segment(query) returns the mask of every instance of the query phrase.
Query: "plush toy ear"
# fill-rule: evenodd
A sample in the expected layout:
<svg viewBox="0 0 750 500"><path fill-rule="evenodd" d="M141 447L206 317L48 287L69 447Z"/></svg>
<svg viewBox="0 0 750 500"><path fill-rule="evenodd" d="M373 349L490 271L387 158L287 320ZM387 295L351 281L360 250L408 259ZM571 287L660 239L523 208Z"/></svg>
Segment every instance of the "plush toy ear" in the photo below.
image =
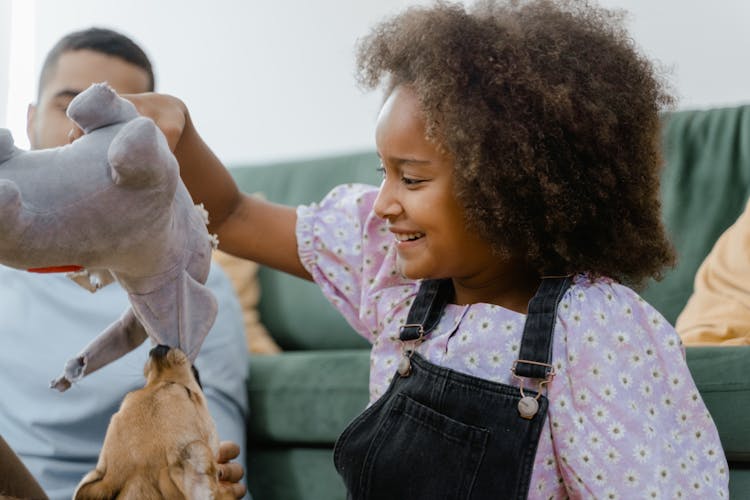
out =
<svg viewBox="0 0 750 500"><path fill-rule="evenodd" d="M14 155L18 148L15 147L14 141L11 132L7 129L0 129L0 163L4 162Z"/></svg>
<svg viewBox="0 0 750 500"><path fill-rule="evenodd" d="M110 145L108 152L109 163L112 168L112 177L115 184L125 186L143 187L150 185L162 185L164 190L173 193L176 187L179 173L179 167L176 160L170 151L165 137L151 119L143 117L139 117L124 125L115 137ZM172 182L164 182L168 178Z"/></svg>
<svg viewBox="0 0 750 500"><path fill-rule="evenodd" d="M92 85L73 99L68 106L67 115L86 133L102 127L131 120L139 115L133 104L117 95L107 83L98 83Z"/></svg>

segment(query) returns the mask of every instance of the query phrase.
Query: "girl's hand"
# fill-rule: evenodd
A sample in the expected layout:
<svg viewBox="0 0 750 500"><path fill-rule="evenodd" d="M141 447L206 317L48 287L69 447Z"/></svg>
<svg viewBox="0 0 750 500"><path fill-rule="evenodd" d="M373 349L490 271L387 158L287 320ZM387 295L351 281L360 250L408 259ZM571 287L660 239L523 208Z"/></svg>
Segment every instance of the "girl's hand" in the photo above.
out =
<svg viewBox="0 0 750 500"><path fill-rule="evenodd" d="M246 492L246 487L240 481L244 475L244 469L242 465L237 462L230 461L239 455L240 449L238 445L230 441L221 441L217 458L219 473L220 485L224 488L230 490L236 498L243 498Z"/></svg>
<svg viewBox="0 0 750 500"><path fill-rule="evenodd" d="M174 152L182 136L187 121L188 111L183 101L173 96L155 93L145 93L141 94L126 94L121 96L129 100L134 104L141 115L151 118L161 130L165 136L169 145L170 150Z"/></svg>

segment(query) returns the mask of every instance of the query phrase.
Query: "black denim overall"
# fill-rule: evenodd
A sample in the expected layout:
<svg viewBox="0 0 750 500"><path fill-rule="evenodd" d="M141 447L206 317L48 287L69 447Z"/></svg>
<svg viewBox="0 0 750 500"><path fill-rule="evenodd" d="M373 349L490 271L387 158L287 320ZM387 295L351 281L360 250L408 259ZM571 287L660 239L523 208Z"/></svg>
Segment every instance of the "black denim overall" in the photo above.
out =
<svg viewBox="0 0 750 500"><path fill-rule="evenodd" d="M387 392L352 422L337 440L334 452L334 462L347 487L349 500L526 499L540 433L546 418L548 403L546 397L539 392L489 381L434 365L408 349L405 374L395 373ZM554 373L551 364L551 350L557 307L571 280L567 277L545 278L529 304L518 360L514 364L514 373L519 377L549 380ZM435 327L453 291L450 280L431 280L423 282L399 337L406 343L419 342ZM527 420L519 414L519 402L524 394L537 400L539 407L535 415Z"/></svg>

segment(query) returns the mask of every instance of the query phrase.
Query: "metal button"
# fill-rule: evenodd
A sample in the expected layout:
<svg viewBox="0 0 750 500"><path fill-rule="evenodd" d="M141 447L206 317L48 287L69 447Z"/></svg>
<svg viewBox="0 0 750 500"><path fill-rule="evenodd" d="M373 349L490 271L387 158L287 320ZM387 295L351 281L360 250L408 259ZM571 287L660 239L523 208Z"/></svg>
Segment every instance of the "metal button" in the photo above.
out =
<svg viewBox="0 0 750 500"><path fill-rule="evenodd" d="M525 396L520 399L518 406L518 410L522 418L527 419L531 419L535 416L539 409L539 405L537 400L533 397L529 396Z"/></svg>

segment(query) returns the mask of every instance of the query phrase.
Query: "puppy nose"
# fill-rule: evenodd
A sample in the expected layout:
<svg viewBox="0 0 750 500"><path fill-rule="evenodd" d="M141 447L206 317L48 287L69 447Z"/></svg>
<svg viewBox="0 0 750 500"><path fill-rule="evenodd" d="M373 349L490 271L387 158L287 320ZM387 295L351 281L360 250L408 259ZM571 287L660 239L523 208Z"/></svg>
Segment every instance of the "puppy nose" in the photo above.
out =
<svg viewBox="0 0 750 500"><path fill-rule="evenodd" d="M160 344L155 347L150 351L149 356L155 359L162 359L166 356L170 349L170 347L165 345Z"/></svg>

